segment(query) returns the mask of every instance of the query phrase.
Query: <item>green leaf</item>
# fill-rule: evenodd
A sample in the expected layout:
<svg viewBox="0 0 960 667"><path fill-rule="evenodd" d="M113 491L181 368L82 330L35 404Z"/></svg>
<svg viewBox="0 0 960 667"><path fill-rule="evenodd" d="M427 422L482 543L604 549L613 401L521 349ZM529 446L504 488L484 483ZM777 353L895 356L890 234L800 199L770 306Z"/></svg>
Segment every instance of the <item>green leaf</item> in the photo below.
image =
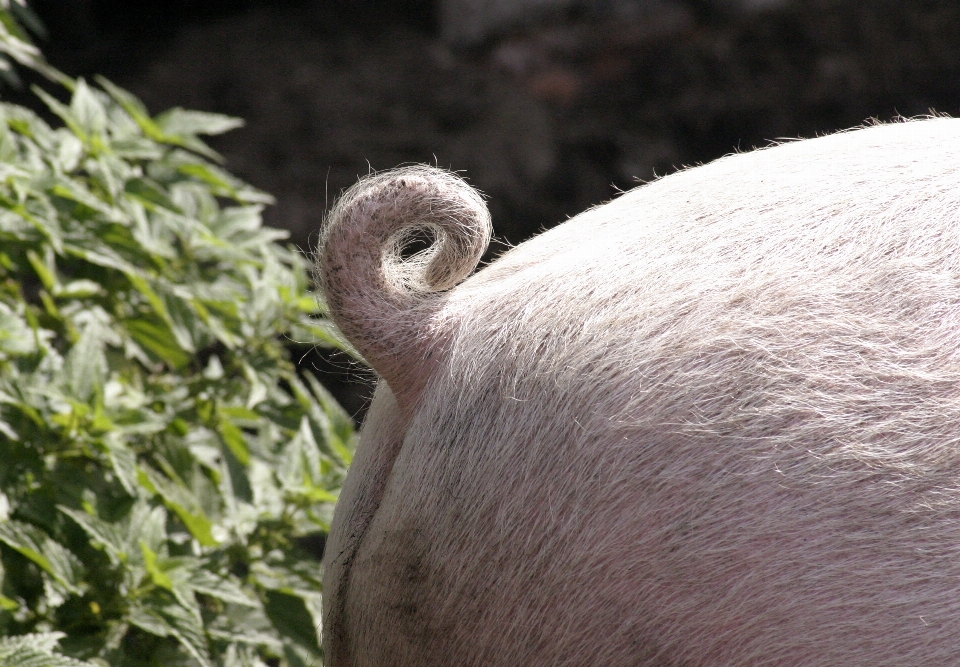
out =
<svg viewBox="0 0 960 667"><path fill-rule="evenodd" d="M128 609L124 619L131 624L149 633L159 637L166 637L170 636L171 632L169 625L166 621L160 614L148 611L137 605L131 605Z"/></svg>
<svg viewBox="0 0 960 667"><path fill-rule="evenodd" d="M91 321L82 331L80 338L65 358L64 373L68 388L80 401L89 402L96 392L101 391L108 371L108 366L105 353L106 341L106 333L103 326L95 321Z"/></svg>
<svg viewBox="0 0 960 667"><path fill-rule="evenodd" d="M130 623L152 634L162 637L170 636L176 638L183 648L203 667L213 667L203 627L200 621L191 613L179 605L160 602L150 598L139 605L131 605L126 617Z"/></svg>
<svg viewBox="0 0 960 667"><path fill-rule="evenodd" d="M202 134L207 135L217 135L243 126L245 122L241 119L215 113L185 110L180 108L174 108L162 114L156 118L157 124L167 136L175 136L179 137Z"/></svg>
<svg viewBox="0 0 960 667"><path fill-rule="evenodd" d="M145 567L153 582L157 586L173 592L173 582L170 576L159 567L157 554L150 548L144 540L140 540L140 545L144 560Z"/></svg>
<svg viewBox="0 0 960 667"><path fill-rule="evenodd" d="M103 135L106 131L107 117L106 110L101 102L83 79L78 79L70 105L72 115L87 136Z"/></svg>
<svg viewBox="0 0 960 667"><path fill-rule="evenodd" d="M163 608L163 613L170 626L172 635L176 637L185 650L204 667L213 667L205 634L201 621L187 610L178 605L169 605Z"/></svg>
<svg viewBox="0 0 960 667"><path fill-rule="evenodd" d="M221 412L217 424L217 430L223 441L241 464L245 466L249 465L250 459L250 452L248 447L242 430L229 420L227 416Z"/></svg>
<svg viewBox="0 0 960 667"><path fill-rule="evenodd" d="M311 647L315 652L319 644L318 629L315 627L313 618L300 597L276 591L268 591L266 596L265 611L270 619L281 634L295 643L305 647Z"/></svg>
<svg viewBox="0 0 960 667"><path fill-rule="evenodd" d="M362 356L344 337L337 327L331 322L327 320L320 320L310 317L305 317L299 322L295 324L291 332L293 340L301 343L314 344L321 347L339 350L347 353L355 360L361 363L366 363Z"/></svg>
<svg viewBox="0 0 960 667"><path fill-rule="evenodd" d="M32 89L35 94L40 97L52 112L61 118L72 132L85 143L89 141L89 137L83 124L76 116L71 108L58 100L38 86L33 86Z"/></svg>
<svg viewBox="0 0 960 667"><path fill-rule="evenodd" d="M127 552L133 557L138 552L142 557L142 551L138 548L141 542L145 543L150 549L159 554L164 553L168 546L168 536L166 531L167 513L163 506L152 507L143 500L139 500L132 509L128 517L124 520L126 545Z"/></svg>
<svg viewBox="0 0 960 667"><path fill-rule="evenodd" d="M47 257L42 259L34 250L30 249L26 253L29 262L44 286L47 290L54 291L58 286L58 281L56 277L52 253L47 253Z"/></svg>
<svg viewBox="0 0 960 667"><path fill-rule="evenodd" d="M318 503L336 503L340 497L318 486L297 489L296 494L303 498L309 502Z"/></svg>
<svg viewBox="0 0 960 667"><path fill-rule="evenodd" d="M117 101L140 127L149 138L159 141L165 135L158 125L152 120L144 104L132 94L101 76L96 76L95 79L113 99Z"/></svg>
<svg viewBox="0 0 960 667"><path fill-rule="evenodd" d="M124 542L118 526L106 522L85 512L66 507L58 504L57 509L75 521L89 536L94 543L102 546L114 565L119 565L127 560Z"/></svg>
<svg viewBox="0 0 960 667"><path fill-rule="evenodd" d="M337 456L347 465L352 461L354 446L353 440L354 428L353 421L349 414L340 406L330 393L313 375L308 373L304 377L316 400L320 405L327 420L320 419L317 413L311 408L311 415L322 430L325 438Z"/></svg>
<svg viewBox="0 0 960 667"><path fill-rule="evenodd" d="M222 211L215 221L211 225L211 230L216 234L218 238L223 240L242 239L247 235L258 230L262 227L262 206L245 206L243 207L231 207Z"/></svg>
<svg viewBox="0 0 960 667"><path fill-rule="evenodd" d="M81 299L105 295L105 291L99 283L85 279L80 279L71 281L62 286L58 286L52 289L54 296L60 299Z"/></svg>
<svg viewBox="0 0 960 667"><path fill-rule="evenodd" d="M138 272L135 267L121 257L101 240L93 237L89 237L75 240L93 247L84 247L76 243L68 243L63 245L63 251L69 255L80 258L94 265L117 270L127 275L137 275Z"/></svg>
<svg viewBox="0 0 960 667"><path fill-rule="evenodd" d="M274 650L283 650L283 641L264 612L262 605L256 607L235 605L229 605L222 616L208 626L208 631L212 638L251 645L260 645L267 646Z"/></svg>
<svg viewBox="0 0 960 667"><path fill-rule="evenodd" d="M183 213L164 192L157 184L146 178L132 178L125 185L124 192L131 197L141 202L147 209L152 210L165 209L181 215Z"/></svg>
<svg viewBox="0 0 960 667"><path fill-rule="evenodd" d="M211 187L214 191L228 195L233 197L237 197L237 189L232 178L225 172L216 168L210 164L192 163L179 165L178 169L181 173L201 180Z"/></svg>
<svg viewBox="0 0 960 667"><path fill-rule="evenodd" d="M5 667L96 667L92 663L80 661L54 652L60 640L67 635L61 632L48 632L0 638L0 663Z"/></svg>
<svg viewBox="0 0 960 667"><path fill-rule="evenodd" d="M49 187L49 193L56 196L79 204L93 212L101 214L105 219L122 224L126 222L124 215L119 211L113 208L109 204L90 192L82 182L68 179L59 179Z"/></svg>
<svg viewBox="0 0 960 667"><path fill-rule="evenodd" d="M69 591L78 595L82 593L83 570L80 561L64 547L35 526L12 520L0 521L0 540L33 562L53 577Z"/></svg>
<svg viewBox="0 0 960 667"><path fill-rule="evenodd" d="M107 449L110 462L117 477L127 494L132 497L137 497L137 480L138 476L136 454L123 442L118 433L114 432L107 435L103 442Z"/></svg>
<svg viewBox="0 0 960 667"><path fill-rule="evenodd" d="M233 580L216 575L204 569L198 569L190 574L188 585L198 592L214 597L223 601L249 607L261 607L260 601L244 592L242 588Z"/></svg>
<svg viewBox="0 0 960 667"><path fill-rule="evenodd" d="M162 298L168 317L170 327L180 348L188 352L193 352L204 343L208 337L202 325L202 319L197 313L191 301L181 298L175 294L163 293Z"/></svg>
<svg viewBox="0 0 960 667"><path fill-rule="evenodd" d="M319 484L322 476L321 465L321 454L320 449L314 437L310 422L306 416L301 419L300 427L296 437L299 439L301 451L304 459L304 474L301 482L308 485Z"/></svg>
<svg viewBox="0 0 960 667"><path fill-rule="evenodd" d="M167 310L165 302L153 289L144 275L138 271L134 270L126 270L125 274L135 289L143 295L154 310L157 315L164 319L170 325L170 316Z"/></svg>
<svg viewBox="0 0 960 667"><path fill-rule="evenodd" d="M125 321L123 325L136 342L176 369L182 369L190 363L192 356L178 345L171 329L164 323L155 320L138 319Z"/></svg>
<svg viewBox="0 0 960 667"><path fill-rule="evenodd" d="M59 169L63 172L69 173L75 171L79 165L85 153L83 142L74 135L64 130L57 133L57 137L59 141L56 156L56 160L59 164Z"/></svg>
<svg viewBox="0 0 960 667"><path fill-rule="evenodd" d="M42 653L51 653L58 645L60 641L65 635L59 632L46 632L42 633L28 634L17 637L8 637L0 638L0 645L5 650L9 650L15 647L28 647Z"/></svg>
<svg viewBox="0 0 960 667"><path fill-rule="evenodd" d="M0 302L0 352L12 355L24 355L33 353L37 349L35 336L30 326L13 311L7 304Z"/></svg>
<svg viewBox="0 0 960 667"><path fill-rule="evenodd" d="M193 536L203 546L216 546L220 543L212 534L213 523L206 515L190 492L147 467L141 467L138 479L140 483L146 490L160 495L166 506L178 516Z"/></svg>

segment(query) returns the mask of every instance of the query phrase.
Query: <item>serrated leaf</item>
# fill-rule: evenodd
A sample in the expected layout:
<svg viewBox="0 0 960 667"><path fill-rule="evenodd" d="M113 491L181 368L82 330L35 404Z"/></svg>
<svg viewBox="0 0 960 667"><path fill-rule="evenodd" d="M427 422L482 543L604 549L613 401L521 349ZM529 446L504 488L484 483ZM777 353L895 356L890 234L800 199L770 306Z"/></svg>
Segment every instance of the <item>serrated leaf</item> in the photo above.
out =
<svg viewBox="0 0 960 667"><path fill-rule="evenodd" d="M64 248L62 231L58 221L54 215L46 211L39 211L35 201L25 203L5 201L0 193L0 206L5 206L13 213L30 224L34 229L38 231L57 253L61 253Z"/></svg>
<svg viewBox="0 0 960 667"><path fill-rule="evenodd" d="M213 523L205 514L196 500L188 490L167 479L160 474L147 467L142 467L138 476L138 480L143 487L152 493L156 493L161 496L166 506L178 516L193 536L201 545L210 547L217 546L220 542L212 534Z"/></svg>
<svg viewBox="0 0 960 667"><path fill-rule="evenodd" d="M243 628L233 629L210 628L207 632L212 638L223 641L241 644L247 644L257 646L267 646L274 649L282 649L284 643L273 635L263 632L259 632L248 630Z"/></svg>
<svg viewBox="0 0 960 667"><path fill-rule="evenodd" d="M211 225L211 229L220 239L231 240L258 230L263 226L261 206L250 206L238 207L225 208Z"/></svg>
<svg viewBox="0 0 960 667"><path fill-rule="evenodd" d="M49 194L78 203L94 212L99 213L106 219L114 222L125 223L126 219L121 212L114 209L108 204L94 195L80 182L68 179L59 179L48 188Z"/></svg>
<svg viewBox="0 0 960 667"><path fill-rule="evenodd" d="M29 325L14 312L8 305L0 301L0 352L12 355L23 355L30 354L36 351L36 340L33 332Z"/></svg>
<svg viewBox="0 0 960 667"><path fill-rule="evenodd" d="M0 540L36 564L74 594L82 594L83 569L79 559L37 527L17 521L0 521Z"/></svg>
<svg viewBox="0 0 960 667"><path fill-rule="evenodd" d="M166 304L151 286L146 277L136 270L125 271L127 277L131 284L138 292L144 296L153 309L156 314L163 319L168 326L172 326L169 314L166 308Z"/></svg>
<svg viewBox="0 0 960 667"><path fill-rule="evenodd" d="M167 534L166 530L167 514L163 506L150 507L146 502L140 500L134 506L125 522L127 531L126 542L127 552L132 556L136 554L143 555L138 545L142 542L159 555L167 545Z"/></svg>
<svg viewBox="0 0 960 667"><path fill-rule="evenodd" d="M321 574L318 562L311 560L291 560L286 562L276 563L256 562L251 567L251 573L255 574L258 582L266 588L283 592L301 597L315 595L321 588Z"/></svg>
<svg viewBox="0 0 960 667"><path fill-rule="evenodd" d="M117 565L127 561L127 556L123 538L118 526L106 522L90 514L58 504L57 509L68 516L80 526L91 538L94 543L102 546L110 559L112 564Z"/></svg>
<svg viewBox="0 0 960 667"><path fill-rule="evenodd" d="M149 210L165 209L181 215L182 212L159 186L150 180L145 178L133 178L126 182L124 189L125 193L141 202Z"/></svg>
<svg viewBox="0 0 960 667"><path fill-rule="evenodd" d="M79 138L86 143L90 139L85 128L69 106L64 104L38 86L33 86L32 89L35 94L40 97L50 110L62 119L68 128Z"/></svg>
<svg viewBox="0 0 960 667"><path fill-rule="evenodd" d="M353 460L354 444L352 440L353 428L351 418L336 402L323 386L310 374L305 374L305 379L310 388L313 399L306 404L311 421L321 431L328 454L338 459L346 466Z"/></svg>
<svg viewBox="0 0 960 667"><path fill-rule="evenodd" d="M185 110L181 108L173 108L156 117L156 123L167 136L181 137L200 134L209 135L217 135L243 126L245 122L241 119L220 114L198 111Z"/></svg>
<svg viewBox="0 0 960 667"><path fill-rule="evenodd" d="M146 569L152 580L155 585L173 592L173 582L170 576L160 568L157 555L144 540L140 540L140 545Z"/></svg>
<svg viewBox="0 0 960 667"><path fill-rule="evenodd" d="M177 639L183 648L204 667L213 667L202 623L191 613L177 604L156 604L150 599L138 605L131 605L126 617L128 622L152 634L162 637L172 636Z"/></svg>
<svg viewBox="0 0 960 667"><path fill-rule="evenodd" d="M115 140L111 142L110 147L116 156L130 160L155 160L160 159L163 155L162 149L149 139L141 137L134 137L125 139Z"/></svg>
<svg viewBox="0 0 960 667"><path fill-rule="evenodd" d="M201 621L187 610L178 605L169 605L163 608L163 613L171 627L172 633L180 642L183 647L204 667L213 667L209 652L206 636Z"/></svg>
<svg viewBox="0 0 960 667"><path fill-rule="evenodd" d="M225 487L224 491L231 514L235 514L239 503L249 503L253 501L253 492L249 472L249 465L242 464L228 448L223 452L226 471L224 478Z"/></svg>
<svg viewBox="0 0 960 667"><path fill-rule="evenodd" d="M192 359L191 355L184 350L176 343L176 339L169 327L164 323L142 319L124 321L124 326L136 342L176 369L181 369L188 365Z"/></svg>
<svg viewBox="0 0 960 667"><path fill-rule="evenodd" d="M134 604L129 606L124 618L129 623L149 633L159 637L166 637L170 636L171 632L169 625L163 617L156 613L150 612L138 605Z"/></svg>
<svg viewBox="0 0 960 667"><path fill-rule="evenodd" d="M63 249L68 254L82 259L96 265L117 270L128 275L137 273L135 268L100 240L91 237L82 240L95 247L85 247L72 243L64 244Z"/></svg>
<svg viewBox="0 0 960 667"><path fill-rule="evenodd" d="M244 592L242 588L233 580L218 576L202 568L192 571L187 582L189 586L198 592L214 597L223 601L250 607L260 607L260 601Z"/></svg>
<svg viewBox="0 0 960 667"><path fill-rule="evenodd" d="M313 434L309 419L305 416L301 419L301 423L296 437L299 439L300 449L304 459L304 478L301 483L311 484L319 484L322 475L321 466L321 453Z"/></svg>
<svg viewBox="0 0 960 667"><path fill-rule="evenodd" d="M92 320L82 331L80 338L67 355L64 366L64 373L67 385L73 395L83 401L89 401L97 391L101 390L106 378L108 366L105 354L106 342L103 326Z"/></svg>
<svg viewBox="0 0 960 667"><path fill-rule="evenodd" d="M189 511L186 507L175 502L167 501L165 504L178 516L190 532L193 537L199 542L201 546L210 547L214 547L219 545L219 541L212 535L213 524L207 516L200 511L194 512Z"/></svg>
<svg viewBox="0 0 960 667"><path fill-rule="evenodd" d="M155 140L160 140L163 136L163 132L150 116L144 104L131 93L114 84L104 77L99 76L95 77L98 84L102 86L107 93L116 100L141 128L147 136Z"/></svg>
<svg viewBox="0 0 960 667"><path fill-rule="evenodd" d="M205 337L201 319L190 301L185 300L174 294L164 293L162 298L169 317L168 322L180 348L189 353L195 352L198 347L202 347Z"/></svg>
<svg viewBox="0 0 960 667"><path fill-rule="evenodd" d="M249 644L255 644L268 646L274 649L282 649L283 641L270 620L266 615L261 604L256 607L233 605L227 605L225 613L208 625L208 632L214 637Z"/></svg>
<svg viewBox="0 0 960 667"><path fill-rule="evenodd" d="M77 660L54 652L59 642L65 635L59 631L49 633L40 633L0 638L0 663L5 667L96 667L91 663Z"/></svg>
<svg viewBox="0 0 960 667"><path fill-rule="evenodd" d="M217 192L223 194L235 197L237 194L237 190L234 184L235 179L233 179L225 172L211 165L196 163L189 163L178 166L178 172L201 180Z"/></svg>
<svg viewBox="0 0 960 667"><path fill-rule="evenodd" d="M73 117L87 136L104 134L106 130L107 116L106 111L103 105L83 79L81 78L77 82L70 104L70 108Z"/></svg>
<svg viewBox="0 0 960 667"><path fill-rule="evenodd" d="M241 429L231 422L226 415L221 413L217 422L217 430L223 441L241 464L245 466L249 464L250 460L250 452L243 433Z"/></svg>
<svg viewBox="0 0 960 667"><path fill-rule="evenodd" d="M110 433L104 440L113 469L122 486L129 496L136 497L137 493L137 464L136 455L122 440L117 433Z"/></svg>
<svg viewBox="0 0 960 667"><path fill-rule="evenodd" d="M346 439L353 433L353 420L347 412L339 404L327 388L323 386L318 379L309 373L304 376L313 394L326 414L330 417L331 423L339 438Z"/></svg>
<svg viewBox="0 0 960 667"><path fill-rule="evenodd" d="M50 609L57 609L65 604L71 596L72 591L46 572L40 572L43 590L43 595L46 605Z"/></svg>
<svg viewBox="0 0 960 667"><path fill-rule="evenodd" d="M6 637L0 638L0 647L7 650L18 647L28 647L43 653L51 653L58 645L61 639L67 635L61 632L45 632L43 633L35 633L12 637Z"/></svg>
<svg viewBox="0 0 960 667"><path fill-rule="evenodd" d="M77 168L84 153L84 147L82 142L74 135L64 130L58 134L59 142L56 157L61 170L65 172L72 172Z"/></svg>
<svg viewBox="0 0 960 667"><path fill-rule="evenodd" d="M284 657L289 667L316 667L320 659L319 652L314 648L305 646L301 644L291 641L286 641L284 644Z"/></svg>

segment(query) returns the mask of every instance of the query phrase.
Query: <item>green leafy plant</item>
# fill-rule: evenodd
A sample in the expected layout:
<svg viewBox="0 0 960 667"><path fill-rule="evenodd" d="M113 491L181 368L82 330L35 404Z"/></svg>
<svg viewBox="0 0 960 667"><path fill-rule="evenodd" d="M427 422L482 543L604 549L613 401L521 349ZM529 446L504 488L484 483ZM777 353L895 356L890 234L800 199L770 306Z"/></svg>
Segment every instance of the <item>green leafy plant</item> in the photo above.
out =
<svg viewBox="0 0 960 667"><path fill-rule="evenodd" d="M177 109L152 117L134 96L101 78L96 86L55 73L69 101L35 88L61 126L56 128L26 108L0 102L0 638L0 664L5 666L152 665L319 665L320 578L318 561L298 546L298 537L324 534L354 446L353 421L311 375L298 375L284 345L285 338L347 349L309 290L307 262L296 250L279 244L286 233L262 226L261 209L271 198L223 171L218 155L199 137L237 128L241 121L221 115ZM51 70L15 32L9 2L0 5L0 51L44 71Z"/></svg>
<svg viewBox="0 0 960 667"><path fill-rule="evenodd" d="M16 63L43 74L48 79L65 84L69 83L69 78L48 64L42 56L40 51L32 41L23 26L25 26L37 34L45 35L44 26L28 6L25 0L0 0L0 76L9 83L18 86L21 82L13 65Z"/></svg>

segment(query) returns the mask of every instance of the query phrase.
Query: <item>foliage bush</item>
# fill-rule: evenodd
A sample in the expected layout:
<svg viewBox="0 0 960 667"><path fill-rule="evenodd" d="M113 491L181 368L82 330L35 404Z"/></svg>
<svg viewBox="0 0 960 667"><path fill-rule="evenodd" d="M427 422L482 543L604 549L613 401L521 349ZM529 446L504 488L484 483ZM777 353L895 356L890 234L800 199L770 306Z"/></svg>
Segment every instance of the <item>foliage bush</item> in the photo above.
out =
<svg viewBox="0 0 960 667"><path fill-rule="evenodd" d="M353 422L311 375L299 376L284 347L284 338L344 347L308 290L307 263L294 249L279 244L285 233L262 226L261 209L271 198L221 170L218 157L199 137L237 128L240 121L221 115L174 109L153 118L133 95L100 78L97 86L69 79L45 64L14 21L10 0L0 0L0 51L62 83L69 102L35 88L61 126L54 127L27 108L0 102L0 663L6 667L184 665L319 665L320 564L298 546L298 537L324 533L353 448Z"/></svg>

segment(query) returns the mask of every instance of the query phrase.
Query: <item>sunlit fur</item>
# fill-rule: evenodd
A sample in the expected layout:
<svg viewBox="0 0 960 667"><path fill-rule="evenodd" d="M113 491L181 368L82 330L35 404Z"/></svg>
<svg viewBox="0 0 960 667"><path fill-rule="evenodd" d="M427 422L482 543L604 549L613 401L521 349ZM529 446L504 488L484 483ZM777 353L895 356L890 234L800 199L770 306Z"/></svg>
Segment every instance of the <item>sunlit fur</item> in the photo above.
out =
<svg viewBox="0 0 960 667"><path fill-rule="evenodd" d="M507 252L497 261L445 293L419 289L415 278L389 282L382 272L392 233L439 206L470 214L430 218L430 224L455 228L461 255L439 254L452 267L445 288L474 263L490 232L469 191L429 167L389 173L357 186L329 220L322 269L356 276L349 284L325 281L334 317L383 376L328 541L325 565L325 651L330 667L462 667L946 666L960 661L960 121L940 118L878 126L727 157L637 188Z"/></svg>

